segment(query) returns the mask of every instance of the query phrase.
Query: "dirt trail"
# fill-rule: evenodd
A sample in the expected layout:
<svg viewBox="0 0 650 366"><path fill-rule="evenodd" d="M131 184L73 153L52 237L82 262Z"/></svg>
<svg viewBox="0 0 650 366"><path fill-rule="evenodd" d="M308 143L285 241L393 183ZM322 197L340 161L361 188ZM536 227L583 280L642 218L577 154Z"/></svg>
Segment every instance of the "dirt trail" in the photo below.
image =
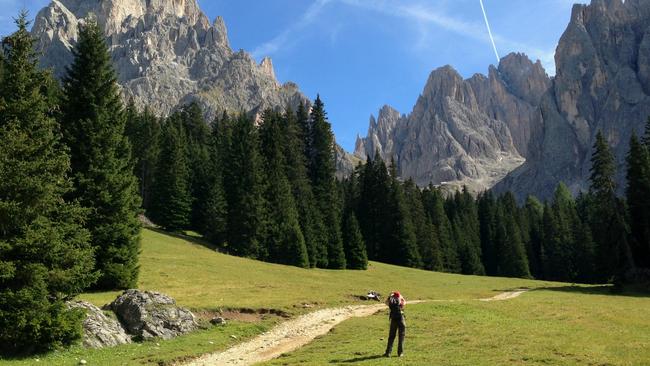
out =
<svg viewBox="0 0 650 366"><path fill-rule="evenodd" d="M235 346L222 352L209 354L182 364L184 366L207 366L220 365L238 366L251 365L273 359L297 349L309 343L319 336L327 333L336 325L348 319L355 317L365 317L370 316L386 308L383 303L369 305L357 305L319 310L282 323L270 330L253 339ZM479 299L483 301L499 301L511 299L521 295L527 290L518 290L503 293L488 299ZM408 301L409 305L420 303L428 301Z"/></svg>

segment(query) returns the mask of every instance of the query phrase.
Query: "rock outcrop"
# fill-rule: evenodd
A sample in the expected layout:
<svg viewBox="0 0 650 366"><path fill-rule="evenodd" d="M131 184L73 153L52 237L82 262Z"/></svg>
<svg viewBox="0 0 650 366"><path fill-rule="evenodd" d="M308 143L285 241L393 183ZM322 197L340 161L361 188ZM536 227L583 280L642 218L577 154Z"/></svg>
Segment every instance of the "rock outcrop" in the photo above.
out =
<svg viewBox="0 0 650 366"><path fill-rule="evenodd" d="M72 59L71 50L77 39L80 25L87 17L94 17L104 29L112 58L125 99L133 99L137 107L148 106L162 115L166 115L179 106L195 101L201 104L210 116L222 111L255 113L267 108L283 108L287 105L295 105L305 98L294 83L280 84L276 79L271 60L267 58L258 65L249 54L243 51L234 52L230 47L226 27L222 18L218 17L212 24L199 8L196 0L55 0L38 13L32 32L37 39L43 67L52 67L56 76L61 77Z"/></svg>
<svg viewBox="0 0 650 366"><path fill-rule="evenodd" d="M512 54L504 58L499 68L490 68L488 76L478 74L465 81L450 65L433 71L412 112L408 115L403 115L389 106L384 106L380 111L377 119L371 117L368 135L365 139L358 139L355 153L358 157L371 156L378 152L384 160L394 159L398 173L404 178L413 178L418 185L423 186L430 183L455 187L466 185L475 192L489 188L522 163L528 152L529 137L533 132L534 122L541 121L541 115L536 107L543 89L548 87L550 80L539 63L534 64L522 54Z"/></svg>
<svg viewBox="0 0 650 366"><path fill-rule="evenodd" d="M574 5L570 23L560 40L555 57L557 72L551 87L542 98L540 110L544 118L542 128L530 138L534 147L526 163L514 171L495 188L499 191L512 190L521 198L530 192L543 197L549 197L558 182L563 181L575 192L588 189L588 181L591 164L590 159L597 132L601 130L612 147L619 166L617 179L619 190L624 190L625 172L624 163L630 137L634 130L639 135L650 113L650 3L646 0L593 0L590 5Z"/></svg>
<svg viewBox="0 0 650 366"><path fill-rule="evenodd" d="M126 291L110 304L106 306L106 310L112 310L128 332L140 339L147 339L157 337L168 339L196 330L198 326L194 316L189 310L178 307L174 299L166 295L157 292L133 290Z"/></svg>
<svg viewBox="0 0 650 366"><path fill-rule="evenodd" d="M79 309L85 312L85 318L83 322L83 328L84 332L83 339L83 346L90 348L98 348L111 347L123 344L131 343L131 336L128 335L118 320L108 316L100 309L94 305L83 301L75 301L67 303L68 307L74 309Z"/></svg>

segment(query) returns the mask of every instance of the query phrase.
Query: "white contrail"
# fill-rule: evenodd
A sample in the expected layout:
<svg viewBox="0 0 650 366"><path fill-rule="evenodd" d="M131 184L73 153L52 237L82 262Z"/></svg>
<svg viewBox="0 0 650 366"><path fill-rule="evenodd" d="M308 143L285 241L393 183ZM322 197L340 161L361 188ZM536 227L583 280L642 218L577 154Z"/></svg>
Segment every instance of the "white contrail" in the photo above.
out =
<svg viewBox="0 0 650 366"><path fill-rule="evenodd" d="M483 2L483 0L479 0L484 17L484 18L488 32L497 60L497 65L500 61L500 58L497 49L491 30L491 29L485 9Z"/></svg>

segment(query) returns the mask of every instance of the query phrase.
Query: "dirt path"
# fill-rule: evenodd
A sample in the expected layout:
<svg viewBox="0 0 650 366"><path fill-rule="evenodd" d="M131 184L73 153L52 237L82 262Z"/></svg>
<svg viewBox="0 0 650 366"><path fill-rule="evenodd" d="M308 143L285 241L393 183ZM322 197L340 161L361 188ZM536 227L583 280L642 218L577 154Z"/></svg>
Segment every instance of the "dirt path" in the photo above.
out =
<svg viewBox="0 0 650 366"><path fill-rule="evenodd" d="M355 317L365 317L370 316L386 308L383 303L369 305L359 305L319 310L282 323L270 330L251 340L235 346L220 353L208 354L183 364L183 366L204 366L225 365L236 366L251 365L276 358L283 354L293 351L309 343L319 336L327 333L336 325L348 319ZM503 293L488 299L479 299L483 301L499 301L511 299L519 296L527 290L518 290ZM428 301L409 301L409 305L420 303Z"/></svg>

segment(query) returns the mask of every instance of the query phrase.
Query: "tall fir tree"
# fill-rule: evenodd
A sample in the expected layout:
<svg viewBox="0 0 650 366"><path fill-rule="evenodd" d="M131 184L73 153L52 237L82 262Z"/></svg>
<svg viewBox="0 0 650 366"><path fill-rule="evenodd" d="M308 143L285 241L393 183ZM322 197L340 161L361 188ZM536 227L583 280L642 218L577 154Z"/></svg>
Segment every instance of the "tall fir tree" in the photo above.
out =
<svg viewBox="0 0 650 366"><path fill-rule="evenodd" d="M615 160L610 148L601 131L598 131L591 160L592 162L589 193L592 197L588 217L589 222L596 245L596 269L601 281L620 281L633 264L628 243L629 229L626 221L623 202L616 196L616 188L614 180L615 170Z"/></svg>
<svg viewBox="0 0 650 366"><path fill-rule="evenodd" d="M22 354L47 350L71 343L81 337L82 313L67 308L64 303L90 286L97 277L93 269L94 261L88 231L83 228L83 219L87 212L76 203L63 199L72 187L66 175L69 170L69 156L61 140L59 127L51 113L58 108L48 96L52 92L47 89L56 85L49 74L38 70L38 59L33 49L35 41L29 33L26 13L22 13L17 22L18 30L2 40L0 58L0 172L0 354Z"/></svg>
<svg viewBox="0 0 650 366"><path fill-rule="evenodd" d="M430 185L424 192L423 200L426 208L430 216L432 223L437 229L444 271L454 273L460 273L462 269L460 260L458 254L457 245L453 240L452 225L445 211L444 204L444 199L440 190Z"/></svg>
<svg viewBox="0 0 650 366"><path fill-rule="evenodd" d="M265 197L267 217L265 237L265 241L270 260L277 263L289 264L300 267L309 267L309 258L294 199L286 172L286 163L284 151L286 143L281 125L284 120L279 113L267 110L264 114L260 130L261 140L261 151L265 161L264 167L266 184Z"/></svg>
<svg viewBox="0 0 650 366"><path fill-rule="evenodd" d="M497 276L497 261L495 244L496 226L496 201L491 191L488 191L478 196L478 205L479 225L481 244L482 262L484 266L486 274L490 276Z"/></svg>
<svg viewBox="0 0 650 366"><path fill-rule="evenodd" d="M535 278L540 279L544 277L542 266L543 238L543 232L542 228L544 211L544 205L536 198L532 196L528 196L525 205L525 218L529 224L527 226L529 231L528 240L525 244L528 258L531 275Z"/></svg>
<svg viewBox="0 0 650 366"><path fill-rule="evenodd" d="M357 175L353 173L348 179L345 185L344 205L342 221L342 236L346 257L347 268L352 269L365 270L368 266L368 261L366 247L355 213L355 209L359 197Z"/></svg>
<svg viewBox="0 0 650 366"><path fill-rule="evenodd" d="M314 194L323 218L323 222L328 231L327 250L328 268L339 269L346 267L345 256L340 229L340 213L336 207L337 202L336 191L334 139L330 124L327 120L324 104L318 95L312 109L310 118L311 156L309 168Z"/></svg>
<svg viewBox="0 0 650 366"><path fill-rule="evenodd" d="M132 151L134 166L134 173L138 179L139 183L139 191L143 207L146 213L151 207L155 174L155 169L158 163L158 159L160 152L161 124L159 120L147 106L140 114L134 105L131 101L127 107L126 133L132 146Z"/></svg>
<svg viewBox="0 0 650 366"><path fill-rule="evenodd" d="M191 215L192 201L190 186L190 172L188 164L188 159L185 130L179 113L175 113L167 119L163 128L161 142L161 149L159 163L156 169L156 173L154 191L155 197L152 203L152 217L157 224L169 231L179 231L189 228Z"/></svg>
<svg viewBox="0 0 650 366"><path fill-rule="evenodd" d="M496 216L496 241L495 245L497 253L497 270L500 276L511 277L530 277L530 273L524 245L521 240L521 233L515 217L516 212L512 210L511 203L513 200L512 193L507 193L498 200L498 206Z"/></svg>
<svg viewBox="0 0 650 366"><path fill-rule="evenodd" d="M418 250L422 258L423 268L430 270L442 270L442 259L436 230L424 208L422 193L413 180L409 179L403 185L406 201L405 203L410 212L411 219L414 226L415 233L418 246Z"/></svg>
<svg viewBox="0 0 650 366"><path fill-rule="evenodd" d="M284 120L282 133L286 141L285 145L286 173L292 188L293 195L308 253L311 268L318 266L327 267L327 253L322 250L327 244L327 237L325 228L315 200L307 170L306 147L305 137L307 133L304 124L308 123L309 117L302 104L297 115L289 107L284 115Z"/></svg>
<svg viewBox="0 0 650 366"><path fill-rule="evenodd" d="M73 50L73 61L64 80L64 102L62 108L62 127L65 140L71 152L71 162L74 190L68 199L78 199L83 206L90 209L85 226L90 230L92 243L95 249L96 263L101 275L97 283L97 289L119 289L136 287L139 269L138 262L141 226L138 219L140 211L140 199L137 192L138 187L131 160L131 146L125 134L125 114L103 32L94 20L89 20L80 30L78 42Z"/></svg>
<svg viewBox="0 0 650 366"><path fill-rule="evenodd" d="M627 181L626 194L632 237L631 245L633 252L636 265L645 268L650 268L650 153L647 146L641 143L635 134L633 134L630 141L630 148L627 157Z"/></svg>
<svg viewBox="0 0 650 366"><path fill-rule="evenodd" d="M228 206L227 235L227 250L236 255L258 259L265 258L268 254L262 244L265 220L264 213L264 186L262 178L263 161L259 151L259 136L253 120L242 113L233 123L227 161L224 172L224 189Z"/></svg>

